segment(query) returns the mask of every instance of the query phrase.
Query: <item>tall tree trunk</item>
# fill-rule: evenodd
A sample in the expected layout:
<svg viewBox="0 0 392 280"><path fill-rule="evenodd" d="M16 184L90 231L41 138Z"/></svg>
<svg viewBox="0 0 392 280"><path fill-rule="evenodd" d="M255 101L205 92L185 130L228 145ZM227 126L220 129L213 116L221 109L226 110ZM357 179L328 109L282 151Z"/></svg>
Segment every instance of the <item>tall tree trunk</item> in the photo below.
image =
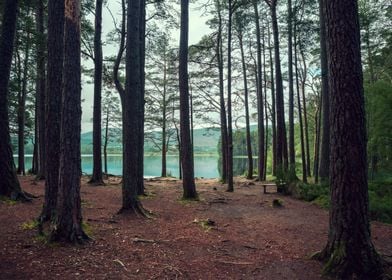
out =
<svg viewBox="0 0 392 280"><path fill-rule="evenodd" d="M288 73L289 95L289 154L289 169L288 175L290 180L296 180L295 159L295 153L294 130L294 92L293 69L293 60L292 37L292 24L293 16L291 0L288 0L287 4L288 6L288 66Z"/></svg>
<svg viewBox="0 0 392 280"><path fill-rule="evenodd" d="M371 239L368 210L369 210L367 174L366 137L363 82L360 47L360 37L357 1L353 0L345 1L331 0L326 3L326 29L327 53L329 76L330 109L331 147L330 181L331 191L331 203L328 241L326 247L318 256L322 259L328 261L324 269L324 273L334 273L341 279L350 279L354 277L358 279L382 279L383 271L380 258L375 249Z"/></svg>
<svg viewBox="0 0 392 280"><path fill-rule="evenodd" d="M143 162L140 157L139 153L140 145L140 101L142 94L141 60L140 56L141 52L140 34L141 30L140 26L141 6L140 0L128 0L127 16L126 51L126 79L125 92L121 95L123 122L123 174L122 197L122 207L120 212L125 212L138 213L146 216L146 214L138 198L139 191L144 188L139 185L143 183L143 175L140 179L140 170L143 166Z"/></svg>
<svg viewBox="0 0 392 280"><path fill-rule="evenodd" d="M45 44L44 21L44 5L43 0L37 1L36 20L36 25L38 38L37 41L37 73L36 92L37 104L38 106L37 111L38 115L37 119L38 123L38 164L38 170L37 179L45 179L46 173L46 156L45 133L45 111L46 95L45 91L46 83L45 75L46 77L45 68Z"/></svg>
<svg viewBox="0 0 392 280"><path fill-rule="evenodd" d="M57 201L59 178L60 154L60 139L62 90L63 65L64 57L64 1L49 0L48 7L48 39L47 44L48 48L47 77L46 120L46 136L45 134L47 152L46 163L47 169L45 185L45 200L40 217L41 223L48 221L54 217L56 209Z"/></svg>
<svg viewBox="0 0 392 280"><path fill-rule="evenodd" d="M12 199L19 199L26 200L27 198L22 191L17 177L11 145L11 141L9 129L8 102L8 87L13 53L15 32L16 28L17 11L18 1L16 0L5 0L4 5L0 43L0 115L0 160L0 195L9 197Z"/></svg>
<svg viewBox="0 0 392 280"><path fill-rule="evenodd" d="M245 58L244 51L242 34L238 34L239 43L240 47L241 54L242 68L243 73L244 91L244 102L245 111L246 133L246 146L247 150L248 166L247 179L252 179L253 177L253 163L252 148L251 141L249 113L248 89ZM263 144L261 150L264 151L264 143L261 144ZM263 139L264 141L264 137L263 135ZM261 78L261 76L258 77Z"/></svg>
<svg viewBox="0 0 392 280"><path fill-rule="evenodd" d="M25 143L25 117L26 119L25 112L26 108L25 107L26 103L27 91L27 85L28 77L27 79L28 71L28 66L30 54L30 30L28 26L27 35L27 41L25 44L24 56L23 71L21 82L21 88L19 92L18 99L18 111L17 115L18 123L18 166L17 173L20 174L25 175L25 151L24 153L25 146L24 141Z"/></svg>
<svg viewBox="0 0 392 280"><path fill-rule="evenodd" d="M102 155L101 150L102 146L101 117L101 106L102 84L102 72L103 62L102 43L101 39L102 27L102 10L103 0L96 0L95 13L95 21L94 44L94 98L93 121L93 173L89 183L96 185L103 185L102 166Z"/></svg>
<svg viewBox="0 0 392 280"><path fill-rule="evenodd" d="M106 176L107 178L108 176L108 172L107 155L107 150L109 138L109 116L110 112L109 111L110 109L108 105L106 113L105 128L105 134L103 147L104 159L104 172Z"/></svg>
<svg viewBox="0 0 392 280"><path fill-rule="evenodd" d="M321 123L322 121L321 142L321 148L320 157L319 172L320 182L328 182L329 178L330 158L330 142L329 103L328 75L328 69L326 47L326 35L325 16L323 11L325 8L325 0L319 0L320 27L320 51L321 69L322 87L321 91L322 97L322 116Z"/></svg>
<svg viewBox="0 0 392 280"><path fill-rule="evenodd" d="M166 132L166 116L167 102L166 98L167 86L167 61L166 50L166 46L164 46L165 57L163 73L163 96L162 105L163 103L162 112L162 131L161 152L162 157L161 166L161 177L167 177L167 169L166 162L167 164L166 158L167 150L166 137L167 139Z"/></svg>
<svg viewBox="0 0 392 280"><path fill-rule="evenodd" d="M266 54L265 35L265 31L263 27L262 36L262 41L263 67L263 72L264 102L264 106L265 118L264 116L265 122L265 142L264 163L264 170L262 180L266 180L267 169L268 155L269 132L268 113L267 91L267 81L266 60Z"/></svg>
<svg viewBox="0 0 392 280"><path fill-rule="evenodd" d="M222 158L221 173L221 177L222 183L227 183L227 174L228 168L227 164L228 156L227 154L228 150L228 136L227 125L226 110L224 94L224 78L223 51L222 28L222 21L220 0L217 0L218 20L217 51L216 49L218 63L219 79L219 94L220 112L221 134L221 150Z"/></svg>
<svg viewBox="0 0 392 280"><path fill-rule="evenodd" d="M145 108L144 110L145 100L144 98L145 94L145 42L146 18L146 0L140 0L140 13L139 22L140 30L139 34L140 54L140 69L141 91L138 97L138 134L139 135L138 142L138 160L140 164L138 171L138 187L137 191L138 195L145 195L144 182L144 116Z"/></svg>
<svg viewBox="0 0 392 280"><path fill-rule="evenodd" d="M320 128L321 130L320 121L321 123L320 116L321 116L320 111L321 113L320 107L321 103L320 101L317 105L316 111L314 115L315 129L314 133L315 137L314 144L314 160L313 164L314 168L313 172L314 176L315 183L317 184L319 180L318 169L319 171L319 162L320 142Z"/></svg>
<svg viewBox="0 0 392 280"><path fill-rule="evenodd" d="M80 146L81 120L81 81L80 36L80 0L67 0L65 4L64 48L64 76L61 121L59 182L57 206L57 212L53 222L54 224L50 239L54 241L58 241L74 243L82 243L89 239L82 228L82 217L80 191L81 163Z"/></svg>
<svg viewBox="0 0 392 280"><path fill-rule="evenodd" d="M276 122L276 112L275 91L274 69L273 63L273 59L271 39L271 34L270 29L268 24L268 41L269 57L270 57L269 61L270 65L271 93L271 101L272 113L271 111L272 118L271 116L272 122L271 124L272 128L272 157L273 155L272 162L272 175L276 177L277 165L277 147L276 142L277 144Z"/></svg>
<svg viewBox="0 0 392 280"><path fill-rule="evenodd" d="M277 19L276 8L277 0L270 1L271 3L267 1L270 6L274 42L275 62L275 68L276 90L276 122L277 126L276 141L276 151L277 177L283 177L286 172L288 168L287 147L284 110L283 85L282 75L281 71L279 39L279 35Z"/></svg>
<svg viewBox="0 0 392 280"><path fill-rule="evenodd" d="M234 192L233 171L233 140L232 117L232 94L231 90L232 82L231 72L232 72L231 66L232 57L231 59L232 39L232 17L233 13L232 0L228 0L229 11L228 30L228 48L227 52L228 57L227 68L227 90L228 94L227 107L227 112L228 116L227 121L228 121L227 154L227 179L228 183L227 190L229 192Z"/></svg>
<svg viewBox="0 0 392 280"><path fill-rule="evenodd" d="M252 1L255 14L256 35L257 49L257 78L258 76L257 83L257 110L258 120L257 118L258 126L258 180L260 181L264 180L265 176L265 168L266 170L265 161L265 156L266 158L265 149L265 139L264 116L263 85L262 63L261 58L261 49L260 26L260 20L258 11L257 0Z"/></svg>
<svg viewBox="0 0 392 280"><path fill-rule="evenodd" d="M300 55L301 53L301 58L303 65L303 71L301 85L301 89L303 104L304 129L305 133L305 138L306 158L307 176L311 176L310 152L309 133L308 118L307 111L307 107L305 95L306 86L307 74L307 68L306 59L303 50L299 43Z"/></svg>
<svg viewBox="0 0 392 280"><path fill-rule="evenodd" d="M183 199L193 199L197 198L197 194L194 179L193 160L192 153L189 117L189 95L188 72L188 47L189 13L189 0L181 0L181 20L180 35L179 58L179 79L180 101L180 126L181 148L181 161L183 176Z"/></svg>
<svg viewBox="0 0 392 280"><path fill-rule="evenodd" d="M307 184L307 175L305 147L304 129L303 122L302 105L300 96L299 75L298 63L297 42L297 25L295 22L294 29L294 63L295 67L296 83L297 98L298 108L298 113L300 129L301 154L302 168L302 181Z"/></svg>

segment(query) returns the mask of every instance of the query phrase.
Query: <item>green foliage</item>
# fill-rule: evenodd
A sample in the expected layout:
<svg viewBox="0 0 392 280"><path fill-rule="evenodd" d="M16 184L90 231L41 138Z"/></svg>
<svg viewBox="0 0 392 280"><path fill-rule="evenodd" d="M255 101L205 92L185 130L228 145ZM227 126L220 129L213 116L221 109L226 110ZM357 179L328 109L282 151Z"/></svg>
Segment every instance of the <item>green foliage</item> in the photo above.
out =
<svg viewBox="0 0 392 280"><path fill-rule="evenodd" d="M274 208L278 208L283 207L283 200L279 199L275 199L272 201L272 205Z"/></svg>
<svg viewBox="0 0 392 280"><path fill-rule="evenodd" d="M22 229L25 230L30 230L35 229L37 228L39 223L38 222L37 220L29 220L31 221L24 222L21 226Z"/></svg>
<svg viewBox="0 0 392 280"><path fill-rule="evenodd" d="M392 181L387 181L385 182L373 182L369 183L369 191L370 211L370 215L371 219L381 221L381 222L392 223Z"/></svg>

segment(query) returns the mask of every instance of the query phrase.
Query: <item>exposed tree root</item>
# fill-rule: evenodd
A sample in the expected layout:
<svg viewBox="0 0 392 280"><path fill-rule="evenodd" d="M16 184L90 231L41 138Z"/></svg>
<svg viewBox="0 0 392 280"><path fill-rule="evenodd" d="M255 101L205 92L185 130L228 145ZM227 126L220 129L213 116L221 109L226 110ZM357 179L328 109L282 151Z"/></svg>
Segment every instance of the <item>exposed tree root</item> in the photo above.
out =
<svg viewBox="0 0 392 280"><path fill-rule="evenodd" d="M85 244L90 241L91 241L91 239L80 227L76 227L74 226L70 232L66 233L63 232L56 228L50 233L49 240L51 242L59 242L77 244L81 245Z"/></svg>
<svg viewBox="0 0 392 280"><path fill-rule="evenodd" d="M104 186L106 185L103 180L98 180L91 178L88 182L89 185L94 186Z"/></svg>
<svg viewBox="0 0 392 280"><path fill-rule="evenodd" d="M126 207L122 207L118 212L118 214L136 214L136 216L144 218L150 219L153 217L153 213L150 211L144 208L140 201L137 201L135 204L125 208Z"/></svg>
<svg viewBox="0 0 392 280"><path fill-rule="evenodd" d="M31 202L33 197L34 198L36 198L32 195L30 195L30 194L23 191L13 191L10 195L10 199L16 201L27 202Z"/></svg>

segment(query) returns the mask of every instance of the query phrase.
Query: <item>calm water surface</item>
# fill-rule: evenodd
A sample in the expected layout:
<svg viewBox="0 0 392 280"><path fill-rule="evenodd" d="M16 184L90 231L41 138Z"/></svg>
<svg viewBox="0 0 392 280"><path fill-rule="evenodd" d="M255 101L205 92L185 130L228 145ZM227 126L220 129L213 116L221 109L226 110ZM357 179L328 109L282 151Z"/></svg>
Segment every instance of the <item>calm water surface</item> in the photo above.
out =
<svg viewBox="0 0 392 280"><path fill-rule="evenodd" d="M201 156L195 155L194 159L195 169L195 177L214 178L219 178L218 163L218 156ZM151 155L145 155L144 160L144 175L147 177L155 177L161 175L161 156ZM116 175L122 175L122 155L108 155L108 173ZM179 172L178 165L178 156L167 156L167 175L171 174L173 176L178 177ZM92 155L82 155L82 171L87 174L92 174L93 160ZM25 160L26 170L31 169L32 165L32 155L26 155ZM14 161L17 165L17 156Z"/></svg>

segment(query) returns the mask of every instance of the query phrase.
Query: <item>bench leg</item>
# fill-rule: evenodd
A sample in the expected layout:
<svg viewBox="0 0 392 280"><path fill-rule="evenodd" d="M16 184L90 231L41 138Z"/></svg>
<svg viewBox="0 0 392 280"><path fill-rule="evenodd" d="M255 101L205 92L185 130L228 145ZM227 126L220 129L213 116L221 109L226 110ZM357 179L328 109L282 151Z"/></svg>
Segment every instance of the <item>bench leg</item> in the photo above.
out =
<svg viewBox="0 0 392 280"><path fill-rule="evenodd" d="M266 186L265 185L263 186L264 190L265 191L263 191L265 195L266 193Z"/></svg>

